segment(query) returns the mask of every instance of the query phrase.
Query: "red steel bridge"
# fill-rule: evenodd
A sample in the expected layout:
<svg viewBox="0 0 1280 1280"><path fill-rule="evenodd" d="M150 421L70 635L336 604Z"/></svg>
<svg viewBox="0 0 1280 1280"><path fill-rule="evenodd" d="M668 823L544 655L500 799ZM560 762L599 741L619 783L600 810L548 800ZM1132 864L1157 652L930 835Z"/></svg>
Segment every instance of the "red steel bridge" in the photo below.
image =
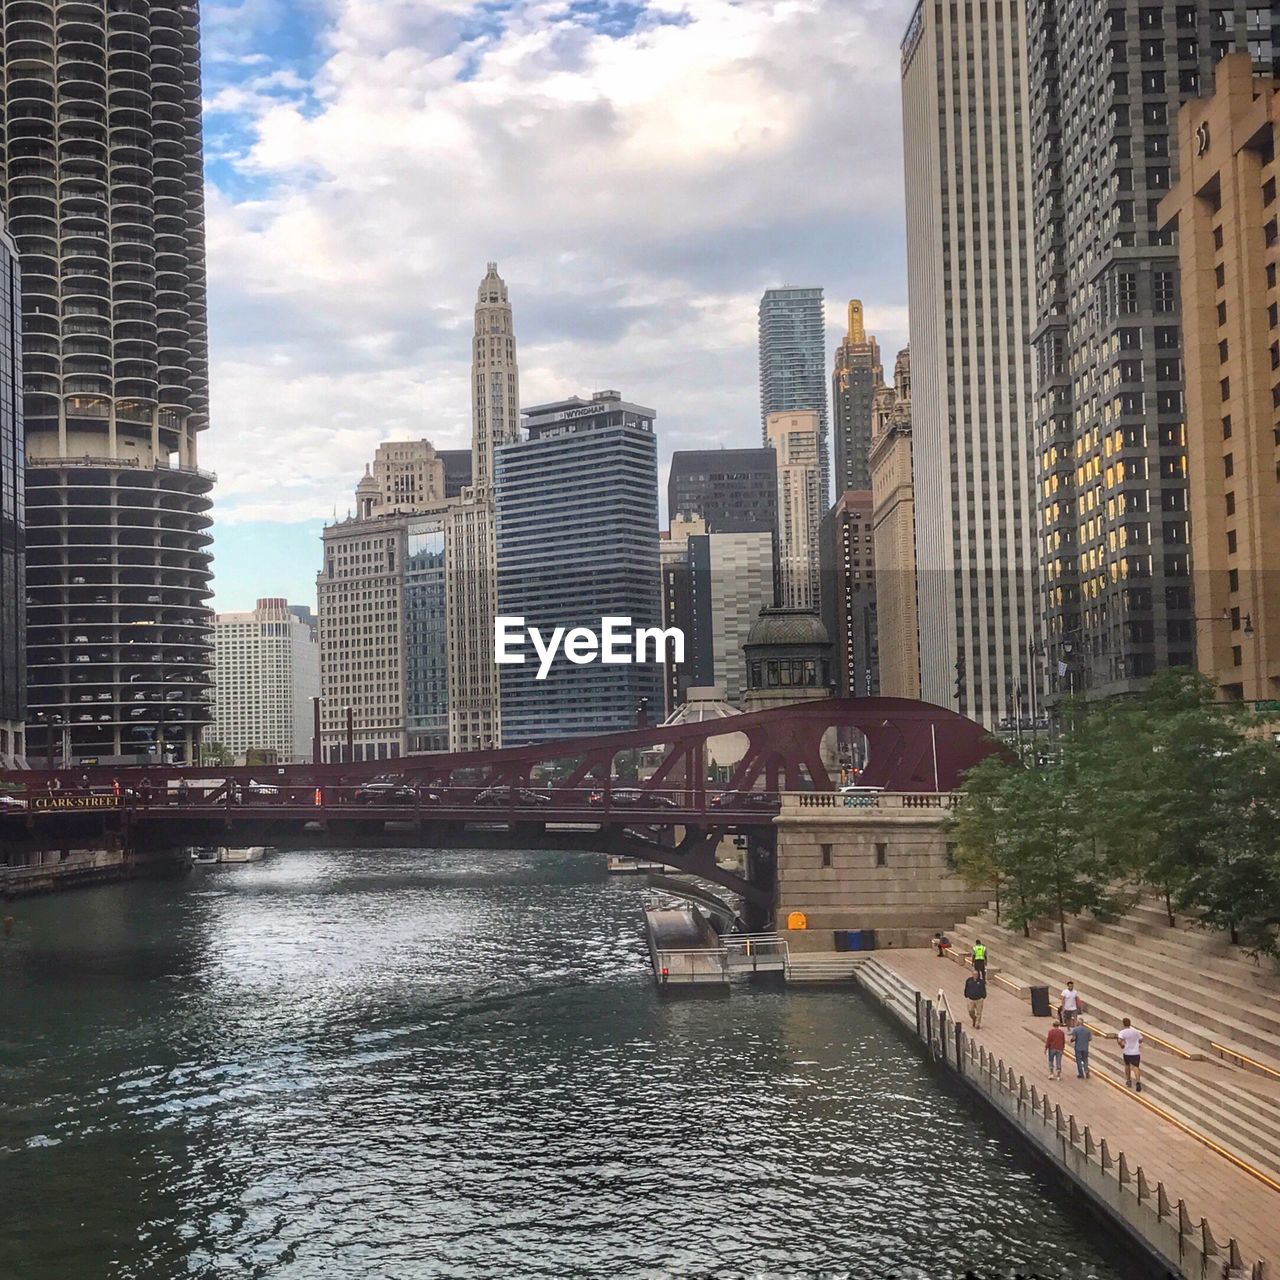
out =
<svg viewBox="0 0 1280 1280"><path fill-rule="evenodd" d="M0 811L0 849L6 854L103 842L141 851L197 845L503 847L585 849L653 860L730 888L756 909L767 909L773 893L773 824L782 791L830 791L839 785L828 767L837 734L863 736L868 764L858 782L888 791L935 792L954 790L968 769L1001 747L975 722L931 704L901 698L815 700L723 719L484 751L414 755L388 761L240 767L105 767L9 772L1 777L22 787ZM714 851L725 836L747 837L748 876L737 876L717 866ZM722 784L707 783L712 741L734 736L733 766ZM622 761L644 779L628 783L617 778Z"/></svg>

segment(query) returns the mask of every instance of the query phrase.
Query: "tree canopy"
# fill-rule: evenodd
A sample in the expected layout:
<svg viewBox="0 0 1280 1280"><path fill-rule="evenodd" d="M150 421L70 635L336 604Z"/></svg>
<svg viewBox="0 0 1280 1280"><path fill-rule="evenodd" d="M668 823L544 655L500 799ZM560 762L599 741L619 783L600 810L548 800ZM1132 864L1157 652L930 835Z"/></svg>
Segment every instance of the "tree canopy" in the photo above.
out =
<svg viewBox="0 0 1280 1280"><path fill-rule="evenodd" d="M1113 912L1132 893L1155 890L1170 910L1194 913L1207 924L1231 930L1233 937L1254 951L1280 956L1280 753L1256 716L1239 704L1216 703L1211 683L1191 671L1169 671L1157 676L1143 694L1096 703L1072 702L1062 709L1063 730L1050 752L1036 750L1014 759L991 757L969 773L952 819L956 866L972 886L991 886L1007 924L1026 931L1034 920L1054 919L1064 951L1067 947L1067 916L1084 911Z"/></svg>

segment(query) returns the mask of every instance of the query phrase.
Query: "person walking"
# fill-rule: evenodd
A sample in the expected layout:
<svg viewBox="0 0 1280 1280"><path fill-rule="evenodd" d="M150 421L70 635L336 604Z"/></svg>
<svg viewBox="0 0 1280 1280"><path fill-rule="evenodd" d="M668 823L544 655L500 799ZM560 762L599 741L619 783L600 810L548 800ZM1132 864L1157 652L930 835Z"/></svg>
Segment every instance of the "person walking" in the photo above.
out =
<svg viewBox="0 0 1280 1280"><path fill-rule="evenodd" d="M1115 1036L1121 1045L1125 1072L1126 1087L1142 1093L1140 1057L1140 1049L1143 1038L1140 1032L1132 1026L1130 1018L1125 1017L1121 1028Z"/></svg>
<svg viewBox="0 0 1280 1280"><path fill-rule="evenodd" d="M1093 1032L1082 1022L1077 1022L1070 1028L1070 1032L1078 1079L1090 1079L1089 1056L1089 1050Z"/></svg>
<svg viewBox="0 0 1280 1280"><path fill-rule="evenodd" d="M983 1006L987 994L985 980L976 970L966 980L964 987L964 996L966 1000L971 1024L976 1029L980 1029L981 1025Z"/></svg>
<svg viewBox="0 0 1280 1280"><path fill-rule="evenodd" d="M1065 1047L1065 1033L1060 1023L1056 1019L1052 1026L1047 1033L1045 1041L1045 1047L1048 1063L1048 1073L1050 1079L1061 1079L1062 1058Z"/></svg>
<svg viewBox="0 0 1280 1280"><path fill-rule="evenodd" d="M1080 998L1073 980L1069 980L1061 993L1060 1002L1060 1017L1065 1027L1070 1028L1074 1024L1080 1010Z"/></svg>
<svg viewBox="0 0 1280 1280"><path fill-rule="evenodd" d="M985 981L987 958L987 949L980 938L976 938L971 951L971 960L976 971Z"/></svg>

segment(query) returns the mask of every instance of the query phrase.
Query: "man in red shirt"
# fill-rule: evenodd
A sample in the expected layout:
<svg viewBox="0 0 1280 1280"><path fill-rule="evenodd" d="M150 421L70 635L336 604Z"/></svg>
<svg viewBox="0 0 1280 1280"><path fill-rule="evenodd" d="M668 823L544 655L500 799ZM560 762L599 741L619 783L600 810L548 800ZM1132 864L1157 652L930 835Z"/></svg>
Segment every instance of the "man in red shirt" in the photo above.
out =
<svg viewBox="0 0 1280 1280"><path fill-rule="evenodd" d="M1061 1079L1063 1054L1065 1047L1065 1033L1060 1022L1056 1020L1046 1034L1045 1047L1048 1061L1049 1079Z"/></svg>

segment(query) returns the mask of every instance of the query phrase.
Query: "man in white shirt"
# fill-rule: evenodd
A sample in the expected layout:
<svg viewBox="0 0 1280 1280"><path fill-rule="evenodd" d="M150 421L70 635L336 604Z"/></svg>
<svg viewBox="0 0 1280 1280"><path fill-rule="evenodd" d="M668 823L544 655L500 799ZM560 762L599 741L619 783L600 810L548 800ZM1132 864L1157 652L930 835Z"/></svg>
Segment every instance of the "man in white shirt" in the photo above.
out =
<svg viewBox="0 0 1280 1280"><path fill-rule="evenodd" d="M1073 980L1069 980L1065 988L1061 993L1060 1014L1061 1020L1066 1027L1072 1027L1078 1015L1080 1007L1080 999Z"/></svg>
<svg viewBox="0 0 1280 1280"><path fill-rule="evenodd" d="M1130 1019L1125 1017L1121 1030L1117 1032L1116 1037L1121 1044L1125 1069L1126 1087L1131 1088L1140 1093L1142 1090L1140 1060L1140 1048L1143 1037L1137 1029L1132 1027Z"/></svg>

